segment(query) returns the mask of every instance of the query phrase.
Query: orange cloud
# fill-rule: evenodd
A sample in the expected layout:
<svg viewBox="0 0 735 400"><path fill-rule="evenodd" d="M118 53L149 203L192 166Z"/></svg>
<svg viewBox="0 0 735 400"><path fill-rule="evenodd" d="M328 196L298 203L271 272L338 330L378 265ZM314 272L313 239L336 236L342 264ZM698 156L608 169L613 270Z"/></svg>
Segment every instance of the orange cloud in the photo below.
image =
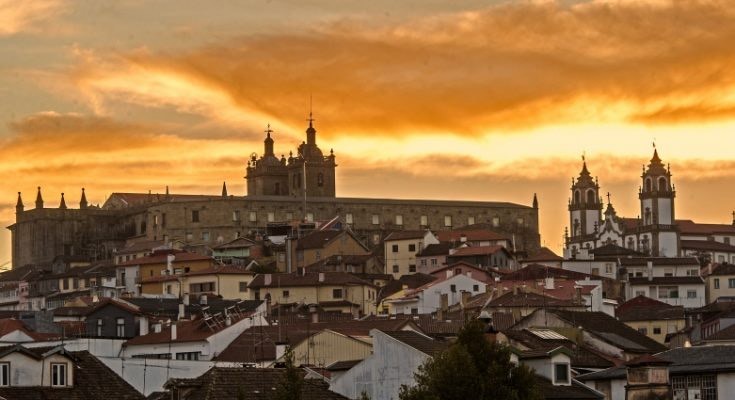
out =
<svg viewBox="0 0 735 400"><path fill-rule="evenodd" d="M47 28L39 26L39 23L46 21L56 16L65 11L66 6L66 2L62 0L38 0L28 1L0 0L0 37L12 35L22 32L31 32L36 33L42 31Z"/></svg>

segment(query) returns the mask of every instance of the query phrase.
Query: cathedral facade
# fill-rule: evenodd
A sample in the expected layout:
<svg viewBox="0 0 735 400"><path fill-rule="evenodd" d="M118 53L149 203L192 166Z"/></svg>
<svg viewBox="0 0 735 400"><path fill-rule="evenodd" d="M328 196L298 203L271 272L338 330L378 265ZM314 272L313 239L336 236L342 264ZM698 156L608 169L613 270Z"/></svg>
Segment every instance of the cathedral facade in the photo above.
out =
<svg viewBox="0 0 735 400"><path fill-rule="evenodd" d="M113 193L102 206L89 206L83 196L78 208L67 207L64 199L57 207L46 207L42 201L36 203L36 208L25 209L19 192L15 223L9 227L12 239L12 266L51 264L57 256L72 256L87 257L92 260L111 260L117 250L136 243L177 241L202 248L210 248L242 236L264 233L269 224L300 221L328 221L338 216L367 246L376 247L387 233L397 230L449 230L474 225L486 227L512 238L518 251L531 253L539 249L538 204L535 198L531 205L492 201L353 198L336 197L336 158L332 150L326 156L316 143L316 130L310 117L305 140L298 146L296 154L276 156L271 128L267 129L262 156L254 154L248 158L246 168L247 196L229 194L225 184L218 195L195 195L170 193L167 186L164 194L142 193ZM36 195L41 198L41 188Z"/></svg>
<svg viewBox="0 0 735 400"><path fill-rule="evenodd" d="M583 248L591 249L609 244L613 244L653 256L662 257L677 257L681 255L681 235L675 216L675 201L676 193L669 165L665 166L655 149L654 154L647 166L643 167L638 196L640 204L640 215L636 218L623 218L618 216L611 202L608 194L607 203L603 213L603 201L599 193L600 189L597 179L592 178L585 161L578 177L572 179L571 194L569 202L569 228L565 231L566 255L573 256Z"/></svg>

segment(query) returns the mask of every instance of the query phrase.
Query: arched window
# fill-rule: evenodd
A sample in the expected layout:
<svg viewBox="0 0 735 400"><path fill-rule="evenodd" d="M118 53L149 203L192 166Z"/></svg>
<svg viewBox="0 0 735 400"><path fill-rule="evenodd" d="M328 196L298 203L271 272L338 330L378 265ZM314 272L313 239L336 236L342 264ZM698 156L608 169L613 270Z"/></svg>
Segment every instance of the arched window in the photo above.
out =
<svg viewBox="0 0 735 400"><path fill-rule="evenodd" d="M596 199L595 193L594 190L590 189L587 192L587 204L594 204Z"/></svg>
<svg viewBox="0 0 735 400"><path fill-rule="evenodd" d="M658 181L658 191L664 191L668 190L667 183L667 181L665 177L660 177Z"/></svg>
<svg viewBox="0 0 735 400"><path fill-rule="evenodd" d="M324 186L324 177L323 173L319 172L317 176L317 185L320 187Z"/></svg>
<svg viewBox="0 0 735 400"><path fill-rule="evenodd" d="M652 185L651 178L646 178L645 183L645 191L648 192L652 191Z"/></svg>
<svg viewBox="0 0 735 400"><path fill-rule="evenodd" d="M579 190L576 190L574 194L574 204L580 204L581 200L581 194Z"/></svg>

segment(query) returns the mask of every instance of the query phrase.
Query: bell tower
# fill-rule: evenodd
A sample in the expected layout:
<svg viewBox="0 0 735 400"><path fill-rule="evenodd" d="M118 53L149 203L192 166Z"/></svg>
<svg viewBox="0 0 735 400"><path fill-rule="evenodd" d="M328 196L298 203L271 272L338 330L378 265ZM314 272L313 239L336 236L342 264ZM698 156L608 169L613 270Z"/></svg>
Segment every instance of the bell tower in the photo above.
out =
<svg viewBox="0 0 735 400"><path fill-rule="evenodd" d="M670 167L663 164L654 146L654 154L647 167L643 166L642 185L639 190L640 207L642 220L641 233L639 240L639 250L655 256L670 257L675 257L679 255L679 234L675 222L675 209L674 200L676 195L675 187L672 183Z"/></svg>
<svg viewBox="0 0 735 400"><path fill-rule="evenodd" d="M571 196L568 207L570 215L569 235L567 246L572 248L572 253L575 254L577 250L587 247L594 248L597 240L597 236L602 218L602 204L599 194L599 185L596 179L593 179L587 167L585 158L583 156L583 165L579 175L576 179L572 177Z"/></svg>

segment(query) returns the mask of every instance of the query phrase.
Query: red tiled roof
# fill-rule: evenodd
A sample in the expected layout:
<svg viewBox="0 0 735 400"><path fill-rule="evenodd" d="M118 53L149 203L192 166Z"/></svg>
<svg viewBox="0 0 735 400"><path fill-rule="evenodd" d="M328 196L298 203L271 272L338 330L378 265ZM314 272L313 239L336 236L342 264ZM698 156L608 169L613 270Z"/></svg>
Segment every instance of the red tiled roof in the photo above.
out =
<svg viewBox="0 0 735 400"><path fill-rule="evenodd" d="M470 229L465 230L439 231L435 233L440 242L446 242L461 241L462 237L465 237L467 241L487 241L510 240L507 236L488 230Z"/></svg>
<svg viewBox="0 0 735 400"><path fill-rule="evenodd" d="M168 254L174 254L175 258L173 261L174 265L183 262L198 261L213 260L213 257L205 256L196 253L174 250L168 250L166 251L157 251L148 256L134 259L119 264L119 266L127 266L153 264L165 264L167 261Z"/></svg>
<svg viewBox="0 0 735 400"><path fill-rule="evenodd" d="M691 220L675 220L681 234L708 235L716 233L731 233L735 234L735 226L730 224L713 224L697 223Z"/></svg>
<svg viewBox="0 0 735 400"><path fill-rule="evenodd" d="M384 241L401 240L419 239L423 239L428 231L422 230L402 230L400 231L395 231L388 234L384 239Z"/></svg>
<svg viewBox="0 0 735 400"><path fill-rule="evenodd" d="M257 274L248 286L252 288L271 287L315 286L324 285L361 285L374 286L373 284L359 278L352 274L343 272L325 272L321 273L306 273L302 275L294 273ZM270 274L270 283L266 284L266 276Z"/></svg>
<svg viewBox="0 0 735 400"><path fill-rule="evenodd" d="M546 247L541 247L540 250L531 256L523 260L525 262L549 261L562 261L564 258L554 253L553 251Z"/></svg>
<svg viewBox="0 0 735 400"><path fill-rule="evenodd" d="M489 255L497 253L497 252L506 251L504 247L495 245L493 246L465 247L459 248L448 256L451 257L460 257L464 256L485 255Z"/></svg>
<svg viewBox="0 0 735 400"><path fill-rule="evenodd" d="M161 332L151 332L146 335L138 336L127 341L124 346L131 346L147 344L151 344L175 342L191 342L204 341L211 336L233 326L242 319L232 322L232 325L211 329L207 326L203 319L199 319L176 322L171 322L176 324L177 330L177 336L175 340L171 340L171 326L162 328Z"/></svg>

